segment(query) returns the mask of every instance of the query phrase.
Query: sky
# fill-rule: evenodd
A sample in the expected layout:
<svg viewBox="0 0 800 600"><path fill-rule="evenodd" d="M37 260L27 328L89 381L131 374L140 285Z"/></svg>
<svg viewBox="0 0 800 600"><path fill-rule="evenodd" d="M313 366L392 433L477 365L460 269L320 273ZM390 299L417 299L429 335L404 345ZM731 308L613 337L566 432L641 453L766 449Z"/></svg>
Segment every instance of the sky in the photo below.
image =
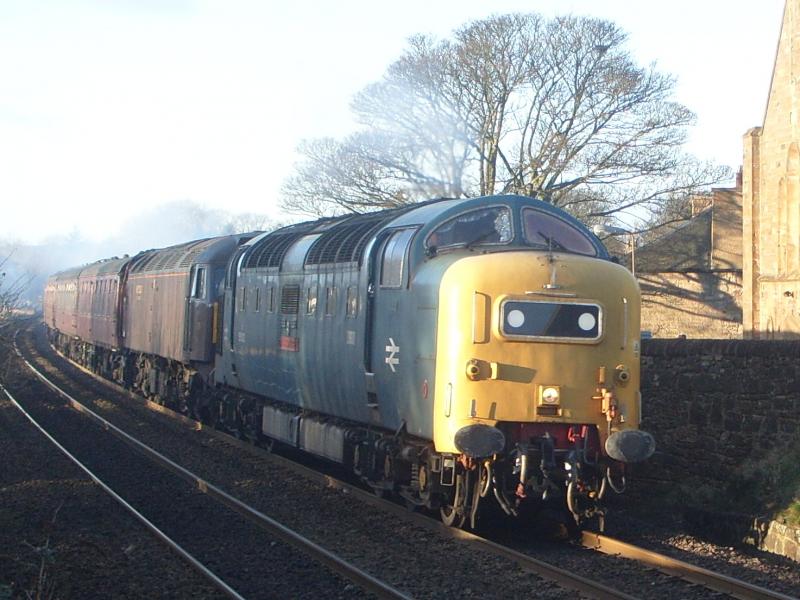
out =
<svg viewBox="0 0 800 600"><path fill-rule="evenodd" d="M0 239L31 243L69 234L95 241L113 237L125 223L165 203L189 200L210 209L267 214L279 222L288 219L277 206L280 188L298 158L294 151L301 139L345 135L355 129L348 106L352 97L366 85L377 80L405 48L408 37L421 32L443 38L468 21L508 12L538 12L546 16L566 14L598 16L615 22L629 34L629 50L642 66L655 62L659 70L677 77L676 99L698 114L687 149L694 156L738 169L741 162L743 133L762 122L785 0L741 2L726 0L675 0L665 3L619 0L406 0L400 3L371 0L219 0L0 0Z"/></svg>

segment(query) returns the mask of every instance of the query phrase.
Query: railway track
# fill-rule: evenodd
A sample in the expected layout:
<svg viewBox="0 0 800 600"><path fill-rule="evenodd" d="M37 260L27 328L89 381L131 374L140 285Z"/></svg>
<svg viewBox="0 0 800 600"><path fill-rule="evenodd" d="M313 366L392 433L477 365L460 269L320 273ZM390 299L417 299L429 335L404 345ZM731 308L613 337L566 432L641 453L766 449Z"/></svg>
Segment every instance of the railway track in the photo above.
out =
<svg viewBox="0 0 800 600"><path fill-rule="evenodd" d="M352 582L369 595L379 598L398 600L408 600L410 596L361 570L305 537L237 499L143 443L91 410L49 379L22 355L17 348L18 354L25 364L42 383L66 400L69 406L85 416L158 466L171 472L216 502L248 520L267 532L271 536L262 540L265 547L272 546L275 538L290 545L336 574ZM202 560L185 548L175 535L167 533L144 514L145 510L137 509L105 481L105 477L65 447L32 416L5 386L0 385L2 391L12 404L62 452L90 478L152 533L225 595L230 598L241 599L252 595L242 595L221 577L216 574L207 565L214 558ZM333 582L333 587L337 592L346 586ZM131 457L120 454L127 465ZM354 593L351 597L361 597L363 593ZM155 478L147 478L151 486ZM319 591L314 591L313 596L319 595ZM265 597L275 597L270 593Z"/></svg>
<svg viewBox="0 0 800 600"><path fill-rule="evenodd" d="M178 543L166 534L118 494L97 475L77 458L40 425L36 420L14 397L1 383L0 390L7 398L24 416L41 433L61 452L107 494L112 498L154 535L227 597L237 600L244 600L241 595Z"/></svg>
<svg viewBox="0 0 800 600"><path fill-rule="evenodd" d="M643 548L593 532L584 531L581 542L584 547L605 553L624 557L647 564L655 568L701 585L707 588L745 600L790 600L794 597L769 590L729 576L711 571Z"/></svg>
<svg viewBox="0 0 800 600"><path fill-rule="evenodd" d="M577 575L575 568L562 568L492 541L463 531L445 528L437 522L411 514L403 508L379 499L367 492L277 456L271 454L268 459L307 478L311 478L327 488L368 503L400 519L413 522L415 526L458 541L459 545L472 547L479 551L512 562L522 569L554 582L567 589L574 590L589 597L610 598L655 597L650 593L624 591L618 587ZM702 569L676 566L677 561L602 537L597 537L587 534L584 538L584 547L642 561L646 554L648 559L644 564L661 570L670 576L659 583L678 591L670 593L664 597L706 597L709 588L739 598L792 598L743 582L738 582L732 578L708 572L698 575ZM266 460L264 452L212 430L206 432L219 443L245 451L259 460ZM686 592L681 591L680 584L675 581L676 576L706 587L706 592L694 590L689 586ZM213 495L216 489L199 476L194 476L193 484L203 491L211 490ZM201 426L178 415L172 415L172 420L195 429ZM101 381L102 386L113 386L109 382ZM164 413L164 408L151 405ZM648 572L639 570L639 577ZM632 567L626 566L623 570L627 572ZM619 566L614 566L614 570L619 571Z"/></svg>

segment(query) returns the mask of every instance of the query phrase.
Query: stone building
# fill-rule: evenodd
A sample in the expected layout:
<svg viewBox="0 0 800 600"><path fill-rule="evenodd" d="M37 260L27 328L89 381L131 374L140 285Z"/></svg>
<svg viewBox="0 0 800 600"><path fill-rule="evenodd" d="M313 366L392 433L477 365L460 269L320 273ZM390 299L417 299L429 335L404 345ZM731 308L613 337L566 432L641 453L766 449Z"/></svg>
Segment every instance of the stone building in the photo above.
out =
<svg viewBox="0 0 800 600"><path fill-rule="evenodd" d="M742 316L741 303L742 281L742 214L741 193L739 188L717 188L694 210L692 218L670 233L636 250L633 260L633 267L642 291L642 330L657 338L672 338L676 337L729 339L742 337Z"/></svg>
<svg viewBox="0 0 800 600"><path fill-rule="evenodd" d="M783 20L763 124L746 132L744 139L743 182L743 325L746 338L800 338L800 13L800 0L786 0Z"/></svg>

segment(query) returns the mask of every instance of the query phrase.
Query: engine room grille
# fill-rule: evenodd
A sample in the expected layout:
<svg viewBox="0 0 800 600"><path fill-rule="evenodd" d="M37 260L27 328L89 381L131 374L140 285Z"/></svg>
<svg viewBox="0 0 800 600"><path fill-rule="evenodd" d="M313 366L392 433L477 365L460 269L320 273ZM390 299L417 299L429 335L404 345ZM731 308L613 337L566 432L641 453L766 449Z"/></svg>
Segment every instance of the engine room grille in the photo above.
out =
<svg viewBox="0 0 800 600"><path fill-rule="evenodd" d="M282 314L297 314L299 310L300 293L300 289L299 285L285 285L282 289L280 310Z"/></svg>

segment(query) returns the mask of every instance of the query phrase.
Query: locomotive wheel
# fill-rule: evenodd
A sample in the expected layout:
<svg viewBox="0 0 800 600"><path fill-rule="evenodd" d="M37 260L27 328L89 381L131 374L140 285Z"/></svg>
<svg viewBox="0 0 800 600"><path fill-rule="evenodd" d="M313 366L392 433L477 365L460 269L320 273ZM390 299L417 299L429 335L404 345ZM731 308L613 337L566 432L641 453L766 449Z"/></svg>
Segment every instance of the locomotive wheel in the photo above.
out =
<svg viewBox="0 0 800 600"><path fill-rule="evenodd" d="M466 520L466 516L463 512L459 512L453 505L445 505L440 508L440 517L443 524L449 527L462 528Z"/></svg>
<svg viewBox="0 0 800 600"><path fill-rule="evenodd" d="M459 528L463 527L467 517L465 510L466 502L466 490L468 482L468 474L460 473L456 477L456 486L453 500L454 504L442 504L440 508L440 517L442 521L446 526Z"/></svg>

